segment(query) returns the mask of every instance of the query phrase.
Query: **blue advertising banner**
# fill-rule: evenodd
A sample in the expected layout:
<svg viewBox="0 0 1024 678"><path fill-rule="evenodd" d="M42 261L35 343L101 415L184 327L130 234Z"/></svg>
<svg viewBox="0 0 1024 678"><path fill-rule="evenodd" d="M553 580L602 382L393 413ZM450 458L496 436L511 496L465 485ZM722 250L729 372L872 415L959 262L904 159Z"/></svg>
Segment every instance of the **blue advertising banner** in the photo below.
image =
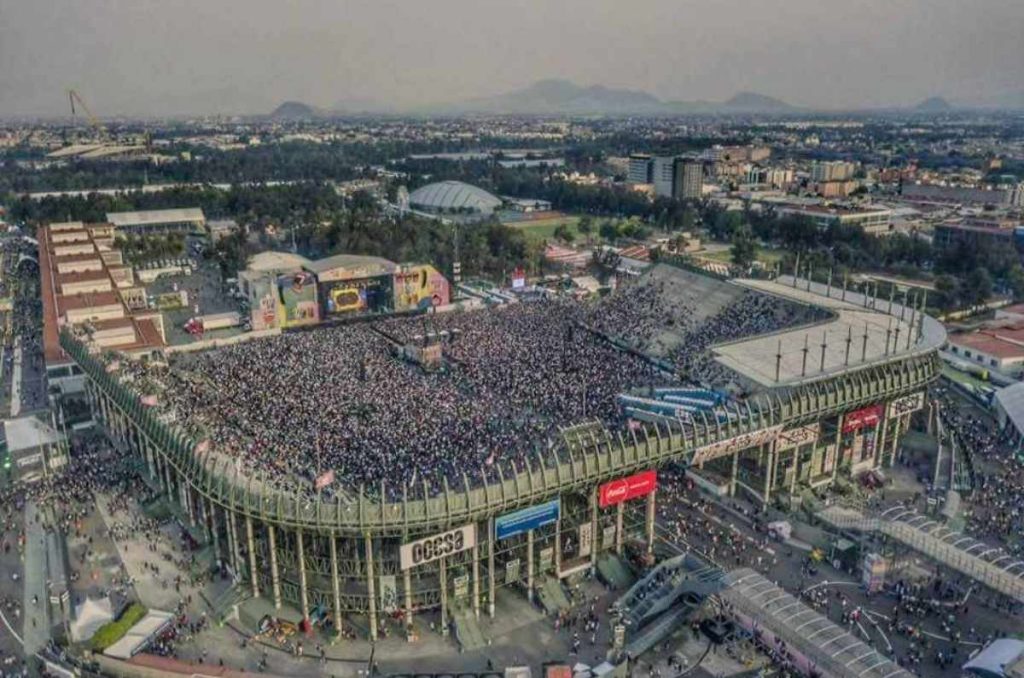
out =
<svg viewBox="0 0 1024 678"><path fill-rule="evenodd" d="M556 499L546 503L518 510L499 517L495 520L495 531L497 540L502 540L556 522L560 516L560 499Z"/></svg>

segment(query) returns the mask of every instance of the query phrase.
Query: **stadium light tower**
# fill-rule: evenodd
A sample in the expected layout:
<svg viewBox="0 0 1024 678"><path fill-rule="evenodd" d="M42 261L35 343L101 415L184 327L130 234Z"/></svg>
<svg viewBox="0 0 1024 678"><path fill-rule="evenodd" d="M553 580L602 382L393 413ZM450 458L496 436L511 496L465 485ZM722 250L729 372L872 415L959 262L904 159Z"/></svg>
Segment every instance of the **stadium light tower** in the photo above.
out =
<svg viewBox="0 0 1024 678"><path fill-rule="evenodd" d="M823 336L821 345L820 368L820 372L824 372L825 368L825 362L827 346L827 331L823 331Z"/></svg>
<svg viewBox="0 0 1024 678"><path fill-rule="evenodd" d="M802 350L803 355L802 362L802 369L801 376L806 376L807 357L809 350L809 335L805 334L805 344Z"/></svg>

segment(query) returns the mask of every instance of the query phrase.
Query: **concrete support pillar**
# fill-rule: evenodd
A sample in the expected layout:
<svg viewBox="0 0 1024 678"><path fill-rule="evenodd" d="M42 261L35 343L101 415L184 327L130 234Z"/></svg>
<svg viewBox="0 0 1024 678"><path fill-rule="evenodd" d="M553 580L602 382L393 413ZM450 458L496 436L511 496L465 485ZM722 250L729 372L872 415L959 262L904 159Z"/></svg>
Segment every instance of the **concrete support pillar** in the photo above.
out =
<svg viewBox="0 0 1024 678"><path fill-rule="evenodd" d="M370 637L372 641L376 641L378 633L378 626L376 606L375 580L374 573L373 548L372 539L369 535L365 535L365 545L367 576L368 608L370 631Z"/></svg>
<svg viewBox="0 0 1024 678"><path fill-rule="evenodd" d="M764 473L763 504L763 508L767 509L770 503L771 495L773 488L773 479L775 471L776 457L774 450L769 443L766 450Z"/></svg>
<svg viewBox="0 0 1024 678"><path fill-rule="evenodd" d="M191 486L186 482L182 483L185 502L185 507L190 527L196 527L196 519L193 494Z"/></svg>
<svg viewBox="0 0 1024 678"><path fill-rule="evenodd" d="M300 592L300 612L304 620L308 629L309 623L309 609L308 586L304 555L304 536L302 530L296 530L296 544L297 568L299 576Z"/></svg>
<svg viewBox="0 0 1024 678"><path fill-rule="evenodd" d="M412 581L411 580L411 568L405 570L403 574L404 580L405 610L405 619L407 627L411 627L413 623Z"/></svg>
<svg viewBox="0 0 1024 678"><path fill-rule="evenodd" d="M260 594L257 576L258 572L253 523L251 516L247 515L245 519L246 528L247 546L249 558L250 577L253 597L258 598Z"/></svg>
<svg viewBox="0 0 1024 678"><path fill-rule="evenodd" d="M554 558L553 558L555 573L556 577L560 577L561 571L561 553L562 549L561 528L561 521L559 518L555 523L554 548Z"/></svg>
<svg viewBox="0 0 1024 678"><path fill-rule="evenodd" d="M841 444L842 430L842 421L844 417L840 416L838 421L836 434L834 442L835 448L835 452L833 466L831 471L832 477L831 483L832 481L833 485L837 477L839 467L842 456Z"/></svg>
<svg viewBox="0 0 1024 678"><path fill-rule="evenodd" d="M170 469L170 465L166 457L163 457L163 468L165 485L164 483L165 493L168 501L172 501L173 497L173 490L174 486Z"/></svg>
<svg viewBox="0 0 1024 678"><path fill-rule="evenodd" d="M890 466L895 463L899 445L899 441L901 434L905 427L904 418L909 418L909 414L902 417L897 417L894 422L890 455L889 460Z"/></svg>
<svg viewBox="0 0 1024 678"><path fill-rule="evenodd" d="M212 537L209 525L208 512L207 504L202 496L203 495L196 494L195 499L198 505L198 509L197 516L199 524L202 528L203 534L207 543L211 541Z"/></svg>
<svg viewBox="0 0 1024 678"><path fill-rule="evenodd" d="M154 462L154 453L152 444L147 440L144 444L146 460L149 473L150 479L157 479L156 468Z"/></svg>
<svg viewBox="0 0 1024 678"><path fill-rule="evenodd" d="M735 497L737 484L738 462L739 452L737 449L732 456L731 471L729 481L730 482L729 489L729 493L730 497Z"/></svg>
<svg viewBox="0 0 1024 678"><path fill-rule="evenodd" d="M208 513L210 524L210 530L215 556L219 567L223 561L223 554L221 550L221 546L219 532L219 527L217 523L217 518L216 505L210 500L208 506Z"/></svg>
<svg viewBox="0 0 1024 678"><path fill-rule="evenodd" d="M879 468L883 465L885 456L884 451L884 447L886 443L886 437L888 433L890 417L885 416L881 424L876 427L875 444L873 452L873 466Z"/></svg>
<svg viewBox="0 0 1024 678"><path fill-rule="evenodd" d="M273 600L275 609L280 609L282 604L279 568L276 541L276 529L273 525L268 523L267 528L268 543L271 579Z"/></svg>
<svg viewBox="0 0 1024 678"><path fill-rule="evenodd" d="M616 538L615 545L616 553L621 556L623 552L624 536L624 517L625 503L621 502L617 504L616 525Z"/></svg>
<svg viewBox="0 0 1024 678"><path fill-rule="evenodd" d="M236 581L240 581L242 574L243 564L240 552L239 538L236 525L235 514L231 511L225 509L225 514L228 524L229 545L231 552L232 566L236 574Z"/></svg>
<svg viewBox="0 0 1024 678"><path fill-rule="evenodd" d="M488 533L488 613L489 617L493 618L495 613L496 593L495 552L495 532L494 517L489 518Z"/></svg>
<svg viewBox="0 0 1024 678"><path fill-rule="evenodd" d="M798 476L799 476L799 462L800 460L799 447L795 447L791 450L792 458L792 474L790 480L789 492L791 496L794 494Z"/></svg>
<svg viewBox="0 0 1024 678"><path fill-rule="evenodd" d="M647 554L653 553L655 541L656 509L656 489L647 496L646 515L646 530Z"/></svg>
<svg viewBox="0 0 1024 678"><path fill-rule="evenodd" d="M527 532L527 588L528 600L532 602L534 598L534 534L532 529Z"/></svg>
<svg viewBox="0 0 1024 678"><path fill-rule="evenodd" d="M333 598L335 637L340 638L343 626L341 607L340 582L338 569L337 546L337 540L335 535L331 534L328 538L331 563L331 573Z"/></svg>
<svg viewBox="0 0 1024 678"><path fill-rule="evenodd" d="M473 613L478 620L480 616L480 597L481 591L479 565L479 546L475 544L472 550L472 566L473 588Z"/></svg>
<svg viewBox="0 0 1024 678"><path fill-rule="evenodd" d="M446 558L441 558L439 561L440 602L440 628L442 636L448 636L448 592L447 569Z"/></svg>

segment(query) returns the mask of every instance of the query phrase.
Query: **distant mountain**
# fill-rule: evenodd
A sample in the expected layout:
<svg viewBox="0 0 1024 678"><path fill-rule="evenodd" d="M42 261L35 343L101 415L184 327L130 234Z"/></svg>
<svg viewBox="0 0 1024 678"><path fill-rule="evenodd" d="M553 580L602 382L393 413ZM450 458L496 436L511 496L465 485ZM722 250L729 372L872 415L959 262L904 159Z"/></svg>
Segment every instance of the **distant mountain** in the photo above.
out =
<svg viewBox="0 0 1024 678"><path fill-rule="evenodd" d="M644 91L606 87L601 85L581 86L567 80L546 79L521 89L490 97L480 98L440 107L447 111L522 114L653 114L732 112L779 112L797 110L790 105L771 96L743 91L726 102L686 101L663 101Z"/></svg>
<svg viewBox="0 0 1024 678"><path fill-rule="evenodd" d="M566 80L550 79L540 81L521 89L490 97L473 99L453 106L458 109L476 112L511 113L629 113L654 112L662 106L662 102L648 93L633 90L609 88L599 85L584 87Z"/></svg>
<svg viewBox="0 0 1024 678"><path fill-rule="evenodd" d="M312 107L304 103L296 101L286 101L278 106L270 115L271 119L282 120L304 120L311 119L317 116L316 110Z"/></svg>
<svg viewBox="0 0 1024 678"><path fill-rule="evenodd" d="M722 104L722 109L737 112L783 112L797 110L795 107L777 98L754 92L744 91L737 94Z"/></svg>
<svg viewBox="0 0 1024 678"><path fill-rule="evenodd" d="M922 101L912 108L915 112L920 112L935 113L952 111L954 107L943 97L933 96Z"/></svg>

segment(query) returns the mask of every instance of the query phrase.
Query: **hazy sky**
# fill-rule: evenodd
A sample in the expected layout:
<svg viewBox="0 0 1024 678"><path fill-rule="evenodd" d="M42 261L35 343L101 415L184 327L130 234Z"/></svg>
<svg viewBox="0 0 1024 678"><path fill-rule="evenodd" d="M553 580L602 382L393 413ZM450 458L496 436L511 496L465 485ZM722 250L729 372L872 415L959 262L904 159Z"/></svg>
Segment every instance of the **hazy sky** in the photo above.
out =
<svg viewBox="0 0 1024 678"><path fill-rule="evenodd" d="M1024 90L1024 0L84 0L0 0L0 115L66 115L66 88L77 88L97 115L266 112L287 98L327 107L343 101L373 100L403 106L459 101L518 88L541 78L567 78L579 83L643 89L665 99L726 99L739 90L753 90L812 107L853 107L909 104L931 95L963 99Z"/></svg>

